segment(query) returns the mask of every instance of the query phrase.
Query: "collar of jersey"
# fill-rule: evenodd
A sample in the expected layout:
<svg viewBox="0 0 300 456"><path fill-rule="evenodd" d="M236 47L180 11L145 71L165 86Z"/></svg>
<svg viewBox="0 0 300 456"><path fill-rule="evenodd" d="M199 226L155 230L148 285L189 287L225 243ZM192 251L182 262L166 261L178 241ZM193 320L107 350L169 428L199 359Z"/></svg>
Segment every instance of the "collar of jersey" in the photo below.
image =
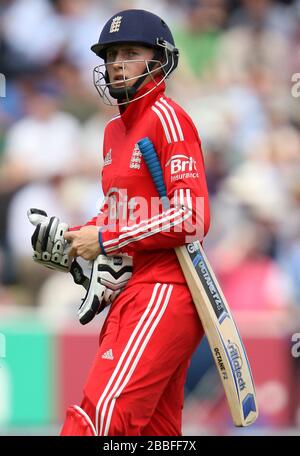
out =
<svg viewBox="0 0 300 456"><path fill-rule="evenodd" d="M132 102L124 109L124 105L119 107L121 118L124 123L126 129L130 129L135 124L139 121L144 112L148 107L152 105L159 95L160 94L165 91L165 82L163 81L160 85L156 87L153 91L136 101ZM139 97L145 93L153 88L157 82L151 81L138 91L133 99Z"/></svg>

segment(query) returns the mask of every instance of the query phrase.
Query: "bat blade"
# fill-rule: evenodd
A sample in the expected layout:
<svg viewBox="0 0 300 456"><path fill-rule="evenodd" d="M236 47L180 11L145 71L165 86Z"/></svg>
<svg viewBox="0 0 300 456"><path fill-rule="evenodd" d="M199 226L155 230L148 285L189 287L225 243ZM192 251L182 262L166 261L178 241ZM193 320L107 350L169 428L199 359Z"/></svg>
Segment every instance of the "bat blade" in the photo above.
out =
<svg viewBox="0 0 300 456"><path fill-rule="evenodd" d="M238 426L247 426L253 423L258 416L258 408L256 400L255 388L250 367L245 349L227 302L199 241L181 247L177 247L175 251L183 272L207 337L224 389L234 424Z"/></svg>

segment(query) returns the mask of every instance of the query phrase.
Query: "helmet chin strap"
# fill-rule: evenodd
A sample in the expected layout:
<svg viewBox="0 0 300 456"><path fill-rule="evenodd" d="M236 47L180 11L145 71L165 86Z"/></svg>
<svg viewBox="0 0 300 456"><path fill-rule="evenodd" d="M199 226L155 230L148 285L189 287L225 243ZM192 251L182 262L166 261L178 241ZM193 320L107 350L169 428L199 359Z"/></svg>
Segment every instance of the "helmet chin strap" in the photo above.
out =
<svg viewBox="0 0 300 456"><path fill-rule="evenodd" d="M133 98L137 90L134 83L134 85L130 87L114 88L110 86L109 87L108 89L111 97L121 102L127 99L129 100Z"/></svg>
<svg viewBox="0 0 300 456"><path fill-rule="evenodd" d="M132 99L135 95L138 89L141 85L148 75L147 71L147 67L145 67L144 75L138 78L138 80L130 87L114 88L110 86L108 88L111 97L121 102L128 100L128 101ZM160 51L155 51L153 56L153 60L159 60L161 55ZM152 71L155 65L155 62L149 62L148 67L149 71ZM107 70L105 74L105 79L108 84L109 82L109 78Z"/></svg>

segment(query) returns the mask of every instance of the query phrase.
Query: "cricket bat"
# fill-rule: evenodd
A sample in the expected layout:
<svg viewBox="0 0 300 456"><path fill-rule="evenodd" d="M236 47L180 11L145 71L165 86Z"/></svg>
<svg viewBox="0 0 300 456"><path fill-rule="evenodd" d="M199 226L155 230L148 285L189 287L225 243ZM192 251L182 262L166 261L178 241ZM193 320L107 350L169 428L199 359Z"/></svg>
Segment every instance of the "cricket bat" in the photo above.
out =
<svg viewBox="0 0 300 456"><path fill-rule="evenodd" d="M175 248L175 251L208 340L225 392L233 421L236 426L247 426L253 423L258 416L258 408L256 399L255 388L250 366L243 343L225 297L199 241L197 241ZM152 143L147 137L138 141L138 145L165 208L169 206L163 175L159 159Z"/></svg>

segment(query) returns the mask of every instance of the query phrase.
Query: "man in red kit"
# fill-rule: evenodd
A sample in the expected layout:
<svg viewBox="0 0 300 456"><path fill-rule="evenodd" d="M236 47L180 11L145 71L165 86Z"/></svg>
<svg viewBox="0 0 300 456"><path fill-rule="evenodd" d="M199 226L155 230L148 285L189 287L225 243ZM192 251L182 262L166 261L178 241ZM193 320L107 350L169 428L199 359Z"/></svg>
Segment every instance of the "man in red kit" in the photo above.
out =
<svg viewBox="0 0 300 456"><path fill-rule="evenodd" d="M203 334L203 330L175 253L173 249L196 237L202 239L209 228L208 196L200 141L195 126L183 109L165 95L165 80L178 65L178 53L171 32L163 20L151 13L143 10L126 10L114 15L103 28L98 42L91 49L106 62L94 69L94 83L104 102L112 104L115 99L121 113L106 125L103 148L104 160L102 179L105 202L99 215L82 227L70 229L56 218L48 219L43 211L31 210L30 219L37 227L32 240L36 261L74 273L74 258L79 257L93 262L87 295L79 311L80 322L86 323L108 303L112 303L101 331L99 348L85 385L82 405L69 407L61 435L149 435L181 435L181 421L184 398L184 386L189 361ZM160 159L171 207L165 211L158 202L158 194L137 144L139 140L146 137L152 141Z"/></svg>

